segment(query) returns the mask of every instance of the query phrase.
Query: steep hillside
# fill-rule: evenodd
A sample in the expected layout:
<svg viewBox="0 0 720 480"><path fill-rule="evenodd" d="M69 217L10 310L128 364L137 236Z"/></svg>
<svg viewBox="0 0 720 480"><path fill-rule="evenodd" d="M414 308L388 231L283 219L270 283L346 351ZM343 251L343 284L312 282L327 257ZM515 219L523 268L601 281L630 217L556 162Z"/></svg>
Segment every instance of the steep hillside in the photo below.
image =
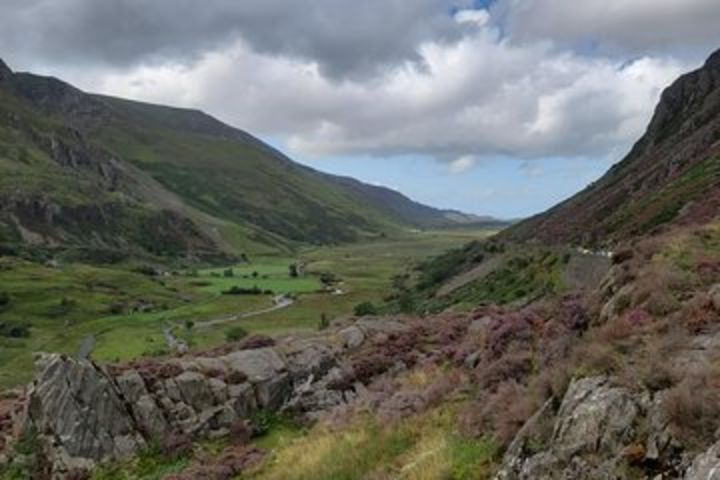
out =
<svg viewBox="0 0 720 480"><path fill-rule="evenodd" d="M161 106L85 93L59 80L23 73L14 73L2 63L0 78L0 198L0 244L60 249L71 247L108 252L201 256L288 249L300 243L329 244L348 241L410 227L447 226L466 222L466 217L420 205L395 192L327 175L297 164L268 145L201 112Z"/></svg>
<svg viewBox="0 0 720 480"><path fill-rule="evenodd" d="M703 67L680 78L665 90L645 135L639 140L626 158L611 168L605 176L580 193L546 212L519 224L503 233L503 238L521 241L535 240L554 243L568 242L601 245L651 232L668 223L701 223L715 216L720 208L720 50L709 58Z"/></svg>

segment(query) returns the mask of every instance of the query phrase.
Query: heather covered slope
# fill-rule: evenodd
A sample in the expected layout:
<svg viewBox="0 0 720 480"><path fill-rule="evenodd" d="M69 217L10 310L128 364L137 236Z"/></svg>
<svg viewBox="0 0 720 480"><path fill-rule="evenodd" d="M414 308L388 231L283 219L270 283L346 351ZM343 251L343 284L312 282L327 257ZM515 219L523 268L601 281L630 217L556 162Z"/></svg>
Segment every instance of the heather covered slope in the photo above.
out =
<svg viewBox="0 0 720 480"><path fill-rule="evenodd" d="M626 158L616 165L602 178L580 193L546 212L519 224L504 233L503 238L520 241L536 240L554 243L581 243L593 246L608 244L637 235L649 233L668 223L702 223L716 215L720 205L720 51L712 55L702 68L681 77L664 92L645 135L639 140Z"/></svg>
<svg viewBox="0 0 720 480"><path fill-rule="evenodd" d="M11 71L2 63L0 78L1 109L0 126L0 162L2 207L0 211L0 243L56 249L78 248L137 254L202 257L287 250L299 244L333 244L391 232L410 227L445 226L466 222L466 218L420 205L395 192L382 190L384 201L377 201L376 188L330 176L297 164L268 145L201 112L87 94L59 80Z"/></svg>

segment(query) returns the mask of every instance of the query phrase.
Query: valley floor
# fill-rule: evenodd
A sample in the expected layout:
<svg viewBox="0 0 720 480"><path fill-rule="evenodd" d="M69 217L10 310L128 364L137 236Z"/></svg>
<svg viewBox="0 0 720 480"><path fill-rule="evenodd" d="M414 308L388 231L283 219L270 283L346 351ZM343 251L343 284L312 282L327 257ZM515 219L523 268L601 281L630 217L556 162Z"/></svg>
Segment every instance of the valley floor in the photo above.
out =
<svg viewBox="0 0 720 480"><path fill-rule="evenodd" d="M393 276L423 259L488 235L489 231L452 230L448 231L410 232L403 236L334 247L320 247L302 250L295 258L270 257L251 259L251 263L203 270L149 270L145 265L97 266L78 264L41 264L0 256L0 296L6 296L6 302L0 304L0 388L14 387L28 381L32 375L32 353L40 351L89 354L100 361L121 361L141 357L170 354L164 332L169 327L175 337L192 349L200 349L224 343L231 331L280 335L317 329L322 318L330 319L351 314L356 305L365 302L380 302L389 291ZM250 289L257 287L263 293L250 295L222 295L233 287ZM274 301L285 294L293 297L292 304L275 309ZM337 282L327 289L320 280L321 273L332 274ZM296 278L289 274L290 264L304 265L304 271ZM225 272L232 268L232 277Z"/></svg>

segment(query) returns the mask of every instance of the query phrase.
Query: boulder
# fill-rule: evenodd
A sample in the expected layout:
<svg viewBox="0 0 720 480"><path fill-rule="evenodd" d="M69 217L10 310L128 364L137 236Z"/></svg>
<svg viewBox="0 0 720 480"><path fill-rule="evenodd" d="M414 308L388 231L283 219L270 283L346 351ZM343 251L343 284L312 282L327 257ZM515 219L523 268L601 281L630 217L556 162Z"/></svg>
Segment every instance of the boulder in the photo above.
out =
<svg viewBox="0 0 720 480"><path fill-rule="evenodd" d="M551 418L551 403L547 403L524 426L513 441L504 458L495 480L574 479L578 478L609 479L626 478L618 475L618 464L622 459L623 449L635 439L636 425L643 412L646 400L635 396L625 389L611 385L606 377L593 377L573 381L564 396L552 426L552 433L540 443L546 444L540 453L528 447L528 441L538 430L538 424Z"/></svg>
<svg viewBox="0 0 720 480"><path fill-rule="evenodd" d="M684 475L684 480L720 480L720 441L701 454L696 457Z"/></svg>
<svg viewBox="0 0 720 480"><path fill-rule="evenodd" d="M251 383L258 383L266 381L287 369L285 362L280 356L276 350L271 348L262 348L251 350L243 350L231 353L220 358L230 370L241 372L248 376Z"/></svg>
<svg viewBox="0 0 720 480"><path fill-rule="evenodd" d="M553 436L553 443L556 449L566 456L571 456L579 453L618 452L634 437L634 422L640 411L638 404L626 389L608 386L606 377L597 377L578 380L572 383L565 395L558 414L558 419Z"/></svg>
<svg viewBox="0 0 720 480"><path fill-rule="evenodd" d="M146 442L134 423L133 418L115 385L105 373L88 360L71 360L63 355L54 354L42 357L38 363L43 370L29 389L27 421L38 433L38 439L56 470L67 471L77 468L89 468L99 461L129 457L138 449L146 446Z"/></svg>
<svg viewBox="0 0 720 480"><path fill-rule="evenodd" d="M359 347L364 343L365 339L365 335L363 331L358 327L354 325L343 329L338 332L338 334L342 340L344 347L348 349L355 349Z"/></svg>
<svg viewBox="0 0 720 480"><path fill-rule="evenodd" d="M199 373L190 371L186 371L174 379L178 389L181 400L191 406L197 413L214 405L214 396L210 385L209 378Z"/></svg>

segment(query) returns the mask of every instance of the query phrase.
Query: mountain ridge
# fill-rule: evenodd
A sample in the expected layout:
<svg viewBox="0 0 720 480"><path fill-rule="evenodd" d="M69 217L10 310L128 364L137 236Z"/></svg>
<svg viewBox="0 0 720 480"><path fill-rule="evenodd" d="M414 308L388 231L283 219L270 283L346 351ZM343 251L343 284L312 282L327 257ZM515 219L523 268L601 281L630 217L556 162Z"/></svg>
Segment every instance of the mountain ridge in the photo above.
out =
<svg viewBox="0 0 720 480"><path fill-rule="evenodd" d="M501 238L518 241L535 240L546 243L575 243L595 246L611 244L673 224L703 221L709 213L718 209L709 205L720 206L720 190L717 180L720 176L720 51L712 54L701 68L681 76L663 92L645 134L638 140L624 159L612 166L604 176L582 191L547 211L518 224L501 234Z"/></svg>
<svg viewBox="0 0 720 480"><path fill-rule="evenodd" d="M377 201L377 191L371 186L320 172L300 164L245 131L230 126L199 110L164 106L101 95L88 94L56 78L12 72L3 62L0 68L0 89L5 107L0 122L1 169L7 178L0 191L5 206L0 209L0 244L30 244L56 249L89 245L91 249L157 254L161 252L196 257L291 249L300 244L330 244L385 234L405 228L432 228L459 225L475 217L448 217L446 211L422 205L401 194L384 193L391 203ZM135 221L139 215L147 219L142 222L165 224L165 245L151 248L138 240L144 229ZM83 214L67 208L70 196L76 204L83 204ZM72 188L73 181L86 185Z"/></svg>

